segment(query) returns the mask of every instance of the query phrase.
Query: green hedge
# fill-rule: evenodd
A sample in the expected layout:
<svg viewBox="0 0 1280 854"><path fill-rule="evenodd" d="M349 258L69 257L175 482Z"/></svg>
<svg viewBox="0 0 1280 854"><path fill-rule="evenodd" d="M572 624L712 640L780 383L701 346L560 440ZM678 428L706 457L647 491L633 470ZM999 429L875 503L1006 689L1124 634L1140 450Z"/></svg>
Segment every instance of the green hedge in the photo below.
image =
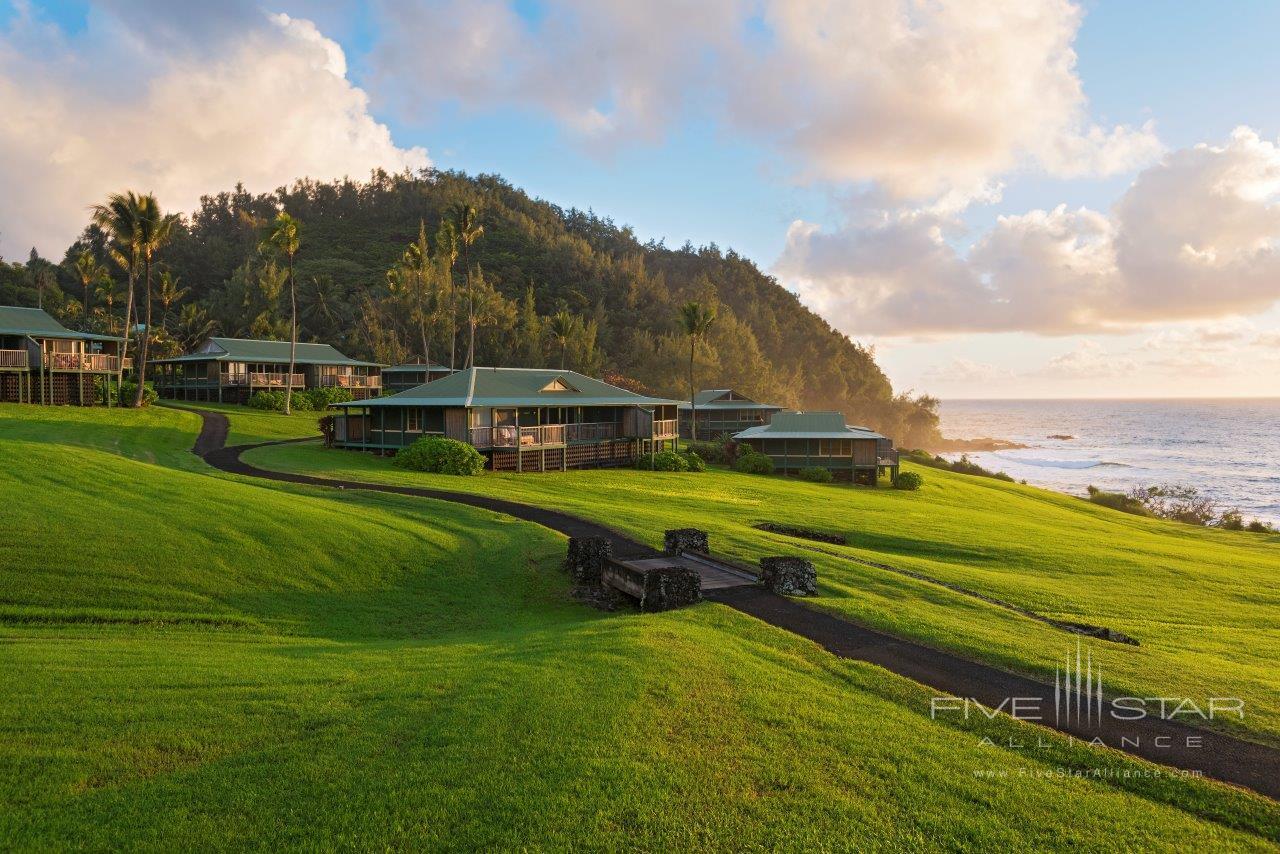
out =
<svg viewBox="0 0 1280 854"><path fill-rule="evenodd" d="M901 490L916 491L923 485L924 479L920 474L913 471L905 471L899 473L894 483L894 487Z"/></svg>
<svg viewBox="0 0 1280 854"><path fill-rule="evenodd" d="M765 475L772 474L774 470L774 464L771 458L755 450L744 447L739 453L733 465L734 469L739 472Z"/></svg>
<svg viewBox="0 0 1280 854"><path fill-rule="evenodd" d="M332 403L350 402L354 399L350 389L336 387L325 387L296 391L292 394L291 407L292 411L323 411ZM269 411L284 412L286 393L282 390L261 390L254 393L248 402L251 407Z"/></svg>
<svg viewBox="0 0 1280 854"><path fill-rule="evenodd" d="M832 483L834 479L833 475L830 470L822 467L807 467L802 469L797 473L801 479L817 483Z"/></svg>
<svg viewBox="0 0 1280 854"><path fill-rule="evenodd" d="M441 437L424 437L401 449L393 459L394 465L411 470L452 475L473 476L479 475L484 471L485 459L471 444Z"/></svg>

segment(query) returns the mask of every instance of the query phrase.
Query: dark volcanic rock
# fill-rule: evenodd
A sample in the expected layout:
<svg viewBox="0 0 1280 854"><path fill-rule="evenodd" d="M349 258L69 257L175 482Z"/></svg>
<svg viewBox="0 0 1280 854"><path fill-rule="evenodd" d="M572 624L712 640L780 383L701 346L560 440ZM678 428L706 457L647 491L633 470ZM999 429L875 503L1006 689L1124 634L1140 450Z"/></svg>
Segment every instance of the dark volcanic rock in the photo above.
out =
<svg viewBox="0 0 1280 854"><path fill-rule="evenodd" d="M674 556L683 551L690 551L705 554L709 553L708 537L707 532L691 528L665 530L664 539L664 551L667 556Z"/></svg>
<svg viewBox="0 0 1280 854"><path fill-rule="evenodd" d="M570 537L566 565L568 571L577 584L588 586L598 586L600 582L600 574L606 560L612 556L612 543L604 537Z"/></svg>
<svg viewBox="0 0 1280 854"><path fill-rule="evenodd" d="M759 530L836 545L847 545L847 540L843 535L830 534L807 528L791 526L767 522L754 525Z"/></svg>
<svg viewBox="0 0 1280 854"><path fill-rule="evenodd" d="M812 563L804 558L794 557L766 557L761 560L760 584L776 593L784 595L812 595L816 593L816 571Z"/></svg>

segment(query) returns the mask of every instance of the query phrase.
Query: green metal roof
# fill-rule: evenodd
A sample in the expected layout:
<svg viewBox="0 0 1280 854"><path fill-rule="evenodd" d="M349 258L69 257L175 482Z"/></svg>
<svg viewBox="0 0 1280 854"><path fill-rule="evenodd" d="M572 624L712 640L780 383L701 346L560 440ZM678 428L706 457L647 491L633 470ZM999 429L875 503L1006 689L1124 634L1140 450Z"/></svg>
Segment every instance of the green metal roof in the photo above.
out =
<svg viewBox="0 0 1280 854"><path fill-rule="evenodd" d="M730 389L703 390L694 395L697 409L710 411L721 410L750 410L773 411L782 410L781 406L756 402ZM679 404L680 411L690 411L695 407L686 401ZM732 393L738 397L731 399L721 399Z"/></svg>
<svg viewBox="0 0 1280 854"><path fill-rule="evenodd" d="M424 363L404 363L383 368L383 373L400 372L410 372L427 370L434 371L451 371L450 367L435 363L428 365Z"/></svg>
<svg viewBox="0 0 1280 854"><path fill-rule="evenodd" d="M785 411L774 414L770 424L750 428L735 435L734 440L757 439L817 438L822 439L885 439L882 435L866 428L846 425L843 413L832 411L803 412Z"/></svg>
<svg viewBox="0 0 1280 854"><path fill-rule="evenodd" d="M51 338L100 341L119 341L124 339L118 337L68 330L42 309L16 306L0 306L0 335L25 335L38 338Z"/></svg>
<svg viewBox="0 0 1280 854"><path fill-rule="evenodd" d="M402 406L507 407L534 406L550 406L673 405L676 401L640 395L573 371L548 369L478 367L463 370L446 377L390 396L336 405L365 407ZM566 386L566 390L548 389L558 380Z"/></svg>
<svg viewBox="0 0 1280 854"><path fill-rule="evenodd" d="M154 360L155 363L177 362L218 361L285 363L290 362L290 342L252 339L239 339L219 337L211 337L194 353L168 359ZM295 363L302 364L363 366L376 367L377 363L350 359L330 345L298 342Z"/></svg>

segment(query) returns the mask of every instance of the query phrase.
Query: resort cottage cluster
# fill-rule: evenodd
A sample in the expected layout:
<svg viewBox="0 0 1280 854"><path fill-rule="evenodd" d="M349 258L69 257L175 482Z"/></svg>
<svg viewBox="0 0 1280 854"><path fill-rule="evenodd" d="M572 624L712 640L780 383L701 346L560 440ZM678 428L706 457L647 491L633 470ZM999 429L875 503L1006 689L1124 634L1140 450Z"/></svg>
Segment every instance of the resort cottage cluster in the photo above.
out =
<svg viewBox="0 0 1280 854"><path fill-rule="evenodd" d="M246 403L255 392L339 388L349 391L352 401L332 404L334 447L388 453L433 435L468 443L486 456L488 467L498 471L535 472L634 464L643 455L677 448L680 440L713 441L727 437L770 458L777 472L793 474L807 468L826 468L837 479L875 485L880 476L898 477L898 454L890 439L864 427L850 426L839 412L797 412L754 400L731 389L703 390L684 402L639 394L570 370L493 367L473 367L457 371L438 364L383 365L351 358L325 343L297 343L290 372L290 342L210 337L188 355L151 361L151 379L160 398L196 402ZM0 402L89 405L110 399L110 391L133 366L121 357L123 339L68 330L39 308L0 307Z"/></svg>

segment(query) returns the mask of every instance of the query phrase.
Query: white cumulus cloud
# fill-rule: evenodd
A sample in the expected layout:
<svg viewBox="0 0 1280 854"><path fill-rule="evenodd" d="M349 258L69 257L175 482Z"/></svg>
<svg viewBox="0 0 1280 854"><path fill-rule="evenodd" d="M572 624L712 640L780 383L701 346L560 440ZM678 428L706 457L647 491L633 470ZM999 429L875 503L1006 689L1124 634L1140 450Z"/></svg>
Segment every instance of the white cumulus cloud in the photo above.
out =
<svg viewBox="0 0 1280 854"><path fill-rule="evenodd" d="M877 224L852 223L830 232L804 222L794 223L774 271L845 332L889 335L1018 330L1055 334L1122 330L1150 322L1222 317L1260 312L1280 301L1280 146L1240 127L1222 145L1200 145L1168 153L1160 162L1140 172L1109 213L1061 207L1001 218L965 250L950 219L918 210L885 214Z"/></svg>
<svg viewBox="0 0 1280 854"><path fill-rule="evenodd" d="M241 182L253 190L266 191L304 176L322 179L365 175L376 166L393 170L425 168L430 162L424 149L397 147L387 127L371 117L367 95L346 78L345 56L339 45L322 35L311 22L283 15L201 19L212 35L202 44L193 28L134 29L128 21L100 11L90 15L88 31L71 37L25 12L0 37L0 179L6 199L21 199L23 204L0 204L0 251L12 258L34 245L47 255L58 255L87 222L87 208L110 192L128 189L154 192L168 210L193 210L202 194L219 191Z"/></svg>
<svg viewBox="0 0 1280 854"><path fill-rule="evenodd" d="M372 59L395 98L427 110L450 104L477 110L506 106L539 109L594 146L653 140L690 115L719 120L725 132L771 143L783 154L786 169L804 180L869 183L895 199L988 196L999 174L1027 165L1061 175L1108 174L1127 170L1151 161L1161 149L1152 127L1102 127L1090 122L1072 45L1082 19L1079 7L1066 0L937 0L881 0L852 4L838 0L710 0L695 4L666 0L645 3L547 0L531 15L517 14L514 1L488 0L459 4L446 0L388 0L381 5L384 32ZM404 86L406 79L431 81L422 86Z"/></svg>

